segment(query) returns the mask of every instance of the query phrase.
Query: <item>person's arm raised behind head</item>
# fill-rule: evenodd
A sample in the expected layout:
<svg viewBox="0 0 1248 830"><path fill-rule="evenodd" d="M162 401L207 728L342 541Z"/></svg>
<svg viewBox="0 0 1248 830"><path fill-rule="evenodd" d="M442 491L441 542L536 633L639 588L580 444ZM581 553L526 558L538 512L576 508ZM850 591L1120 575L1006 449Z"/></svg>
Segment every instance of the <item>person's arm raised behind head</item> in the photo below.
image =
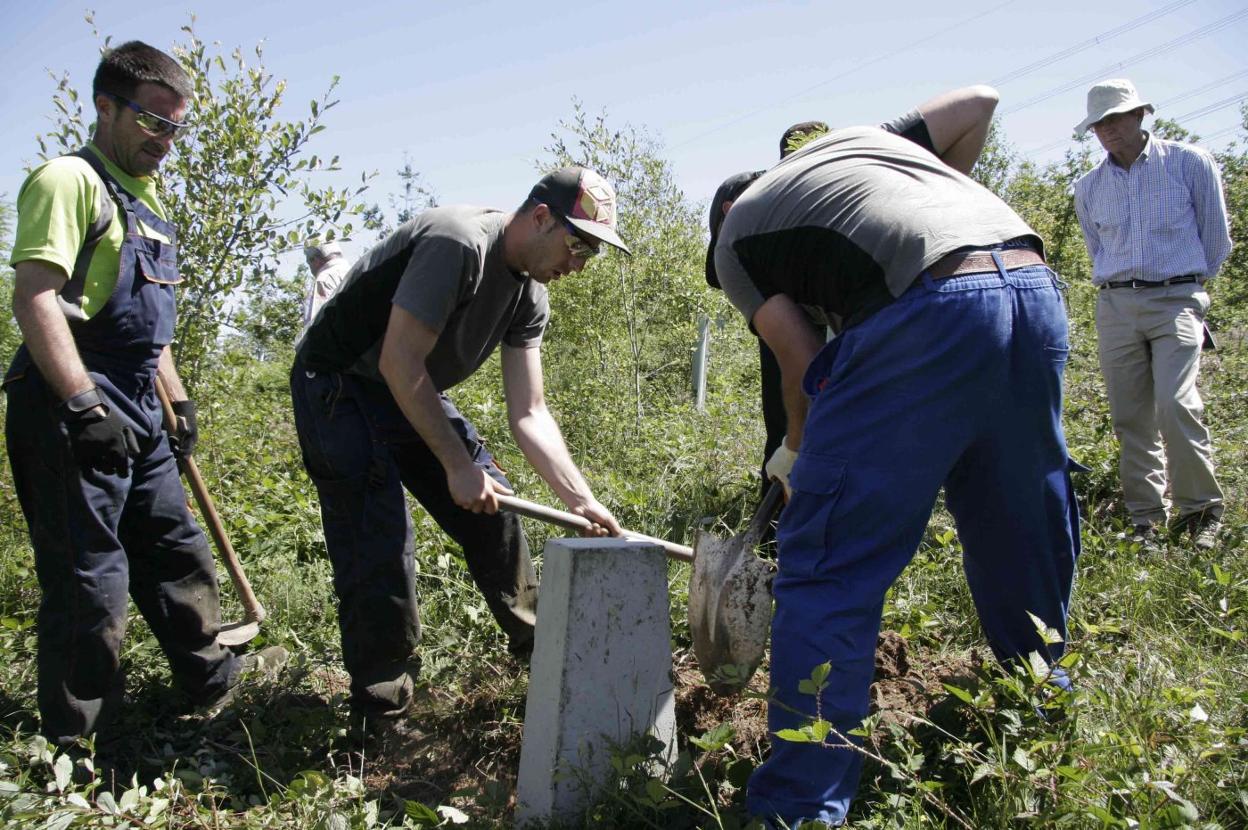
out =
<svg viewBox="0 0 1248 830"><path fill-rule="evenodd" d="M945 92L919 105L918 110L926 125L936 153L947 165L964 174L969 174L983 150L999 96L995 89L986 85L973 85Z"/></svg>

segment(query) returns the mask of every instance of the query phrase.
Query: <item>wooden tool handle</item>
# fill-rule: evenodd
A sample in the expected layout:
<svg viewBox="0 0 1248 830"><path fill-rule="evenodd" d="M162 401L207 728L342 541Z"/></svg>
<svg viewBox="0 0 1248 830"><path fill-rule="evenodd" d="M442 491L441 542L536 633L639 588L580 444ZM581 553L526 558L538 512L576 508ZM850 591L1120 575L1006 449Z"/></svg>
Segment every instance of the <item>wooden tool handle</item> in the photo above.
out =
<svg viewBox="0 0 1248 830"><path fill-rule="evenodd" d="M515 497L498 494L496 497L500 506L505 510L572 530L581 531L589 527L593 523L583 516L556 509ZM636 541L650 542L663 548L668 557L688 562L693 561L693 548L623 529L621 538Z"/></svg>
<svg viewBox="0 0 1248 830"><path fill-rule="evenodd" d="M179 467L188 480L192 492L208 527L210 533L240 598L247 619L258 623L264 620L267 613L257 598L232 546L218 512L204 482L193 457L187 456L179 462ZM158 373L155 384L166 422L167 429L172 430L176 417L166 388Z"/></svg>

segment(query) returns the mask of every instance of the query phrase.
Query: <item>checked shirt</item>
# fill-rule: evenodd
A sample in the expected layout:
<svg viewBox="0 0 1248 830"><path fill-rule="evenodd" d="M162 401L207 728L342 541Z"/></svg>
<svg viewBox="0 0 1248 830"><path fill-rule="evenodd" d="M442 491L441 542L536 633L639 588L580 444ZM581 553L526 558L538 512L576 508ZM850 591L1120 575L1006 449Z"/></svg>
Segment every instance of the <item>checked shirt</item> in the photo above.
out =
<svg viewBox="0 0 1248 830"><path fill-rule="evenodd" d="M1074 188L1077 213L1093 263L1093 283L1098 286L1108 281L1143 280L1155 281L1190 274L1213 277L1229 254L1232 245L1218 168L1210 154L1199 147L1149 136L1140 158L1124 171L1107 154L1100 164L1076 182Z"/></svg>

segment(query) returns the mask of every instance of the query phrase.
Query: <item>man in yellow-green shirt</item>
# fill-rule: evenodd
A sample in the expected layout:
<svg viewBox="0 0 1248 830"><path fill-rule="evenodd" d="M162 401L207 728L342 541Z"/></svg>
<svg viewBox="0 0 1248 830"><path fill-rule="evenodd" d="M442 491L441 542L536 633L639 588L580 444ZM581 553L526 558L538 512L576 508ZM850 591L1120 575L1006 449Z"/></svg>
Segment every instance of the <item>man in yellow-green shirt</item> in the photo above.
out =
<svg viewBox="0 0 1248 830"><path fill-rule="evenodd" d="M3 381L8 397L6 436L16 489L29 527L42 596L38 617L38 702L44 735L62 747L105 727L124 687L119 658L130 595L167 655L176 684L196 703L211 704L227 696L249 665L219 643L220 611L215 567L204 535L189 513L174 457L188 457L196 440L195 408L187 399L170 355L175 313L174 286L181 281L176 262L176 234L159 199L154 175L184 124L193 86L174 58L135 40L105 53L92 83L97 119L91 143L74 154L49 161L32 172L19 193L17 233L10 263L15 267L14 313L24 338ZM175 401L176 424L166 427L154 389L158 370ZM265 656L284 661L284 651Z"/></svg>

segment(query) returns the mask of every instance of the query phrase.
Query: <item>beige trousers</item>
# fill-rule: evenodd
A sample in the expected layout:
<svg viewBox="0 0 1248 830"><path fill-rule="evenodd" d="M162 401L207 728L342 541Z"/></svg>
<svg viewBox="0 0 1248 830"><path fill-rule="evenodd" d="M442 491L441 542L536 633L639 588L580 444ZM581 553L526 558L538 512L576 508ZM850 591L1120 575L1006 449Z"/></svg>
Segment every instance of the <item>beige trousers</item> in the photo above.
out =
<svg viewBox="0 0 1248 830"><path fill-rule="evenodd" d="M1096 316L1101 367L1107 390L1113 427L1121 446L1120 474L1126 505L1134 524L1165 522L1167 479L1176 518L1208 509L1216 517L1221 515L1223 495L1215 477L1210 436L1202 421L1203 402L1196 384L1203 340L1203 320L1209 306L1209 296L1202 286L1194 283L1152 288L1109 288L1099 291Z"/></svg>

